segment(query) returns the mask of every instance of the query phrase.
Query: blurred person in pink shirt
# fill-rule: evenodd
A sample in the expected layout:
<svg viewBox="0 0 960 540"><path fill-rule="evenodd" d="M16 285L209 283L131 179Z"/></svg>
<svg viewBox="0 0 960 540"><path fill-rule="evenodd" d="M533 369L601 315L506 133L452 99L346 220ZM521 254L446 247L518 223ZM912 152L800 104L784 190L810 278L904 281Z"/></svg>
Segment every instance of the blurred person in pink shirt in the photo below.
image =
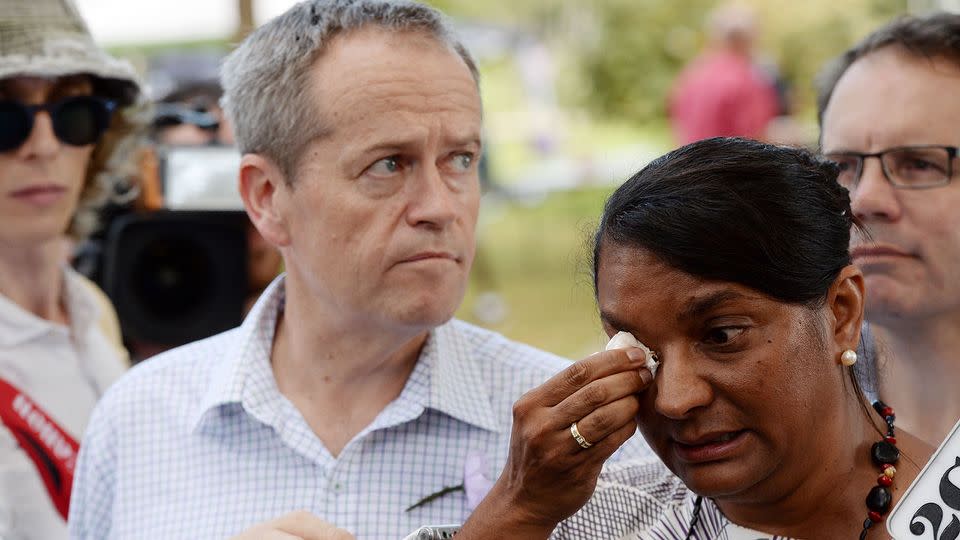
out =
<svg viewBox="0 0 960 540"><path fill-rule="evenodd" d="M691 62L678 77L669 100L669 114L677 142L683 144L715 136L739 136L757 139L765 138L767 126L779 113L779 105L774 83L753 63L752 52L756 31L755 15L747 9L737 6L721 7L711 15L708 24L710 39L707 49Z"/></svg>

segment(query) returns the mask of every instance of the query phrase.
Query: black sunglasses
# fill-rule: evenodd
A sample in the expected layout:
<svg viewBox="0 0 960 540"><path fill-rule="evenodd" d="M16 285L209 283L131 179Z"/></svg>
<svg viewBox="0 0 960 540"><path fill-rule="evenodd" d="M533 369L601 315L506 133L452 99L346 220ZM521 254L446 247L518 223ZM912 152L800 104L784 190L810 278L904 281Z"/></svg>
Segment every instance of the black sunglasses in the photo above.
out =
<svg viewBox="0 0 960 540"><path fill-rule="evenodd" d="M54 102L37 105L27 105L17 101L7 100L0 101L0 152L10 151L19 147L28 139L32 131L36 112L43 110L50 114L54 133L61 142L76 146L83 146L96 143L109 126L111 113L116 106L115 102L95 96L73 96Z"/></svg>

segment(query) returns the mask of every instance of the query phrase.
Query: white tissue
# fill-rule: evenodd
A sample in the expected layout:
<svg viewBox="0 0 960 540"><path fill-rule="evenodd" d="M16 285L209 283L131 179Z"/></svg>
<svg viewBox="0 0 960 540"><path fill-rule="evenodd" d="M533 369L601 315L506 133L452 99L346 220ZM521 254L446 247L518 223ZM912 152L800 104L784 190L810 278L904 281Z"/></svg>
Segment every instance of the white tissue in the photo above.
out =
<svg viewBox="0 0 960 540"><path fill-rule="evenodd" d="M644 351L646 357L645 366L651 373L655 377L658 366L658 362L654 354L651 350L638 340L629 332L621 331L612 337L606 346L604 350L631 348L638 348Z"/></svg>

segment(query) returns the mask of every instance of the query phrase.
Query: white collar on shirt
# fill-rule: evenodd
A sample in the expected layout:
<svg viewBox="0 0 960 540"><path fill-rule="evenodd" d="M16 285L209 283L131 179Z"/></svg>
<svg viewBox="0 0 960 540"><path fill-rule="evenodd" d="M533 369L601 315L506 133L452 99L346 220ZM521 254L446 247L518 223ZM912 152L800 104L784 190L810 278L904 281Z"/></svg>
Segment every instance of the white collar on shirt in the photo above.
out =
<svg viewBox="0 0 960 540"><path fill-rule="evenodd" d="M284 276L280 275L264 292L238 329L230 346L220 358L211 360L219 363L213 369L210 386L197 406L191 422L194 432L208 427L219 416L211 413L226 405L240 403L246 412L267 425L274 425L281 415L281 404L285 399L280 393L271 369L269 344L273 342L276 321L285 301ZM506 429L493 413L489 392L468 342L457 329L455 321L450 321L431 331L415 368L398 400L411 408L411 416L416 416L427 407L483 429L499 432Z"/></svg>

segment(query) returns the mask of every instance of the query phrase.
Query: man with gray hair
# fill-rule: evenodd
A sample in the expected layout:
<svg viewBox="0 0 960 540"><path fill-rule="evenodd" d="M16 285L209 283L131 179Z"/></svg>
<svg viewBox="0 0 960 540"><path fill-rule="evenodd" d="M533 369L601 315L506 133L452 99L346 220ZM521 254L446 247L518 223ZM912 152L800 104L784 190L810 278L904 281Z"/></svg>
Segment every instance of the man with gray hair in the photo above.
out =
<svg viewBox="0 0 960 540"><path fill-rule="evenodd" d="M226 538L253 526L245 538L332 538L338 535L318 517L363 538L399 538L419 526L463 522L507 459L513 401L566 365L567 361L451 318L462 299L474 253L474 233L479 203L477 164L481 151L481 105L474 62L437 11L419 4L378 0L314 0L299 4L253 33L227 60L223 68L224 104L242 154L238 183L249 216L261 234L281 251L287 272L268 288L240 328L166 353L141 365L109 391L94 414L81 454L70 523L73 538ZM640 376L603 400L632 399L642 384ZM642 440L626 454L646 452Z"/></svg>

